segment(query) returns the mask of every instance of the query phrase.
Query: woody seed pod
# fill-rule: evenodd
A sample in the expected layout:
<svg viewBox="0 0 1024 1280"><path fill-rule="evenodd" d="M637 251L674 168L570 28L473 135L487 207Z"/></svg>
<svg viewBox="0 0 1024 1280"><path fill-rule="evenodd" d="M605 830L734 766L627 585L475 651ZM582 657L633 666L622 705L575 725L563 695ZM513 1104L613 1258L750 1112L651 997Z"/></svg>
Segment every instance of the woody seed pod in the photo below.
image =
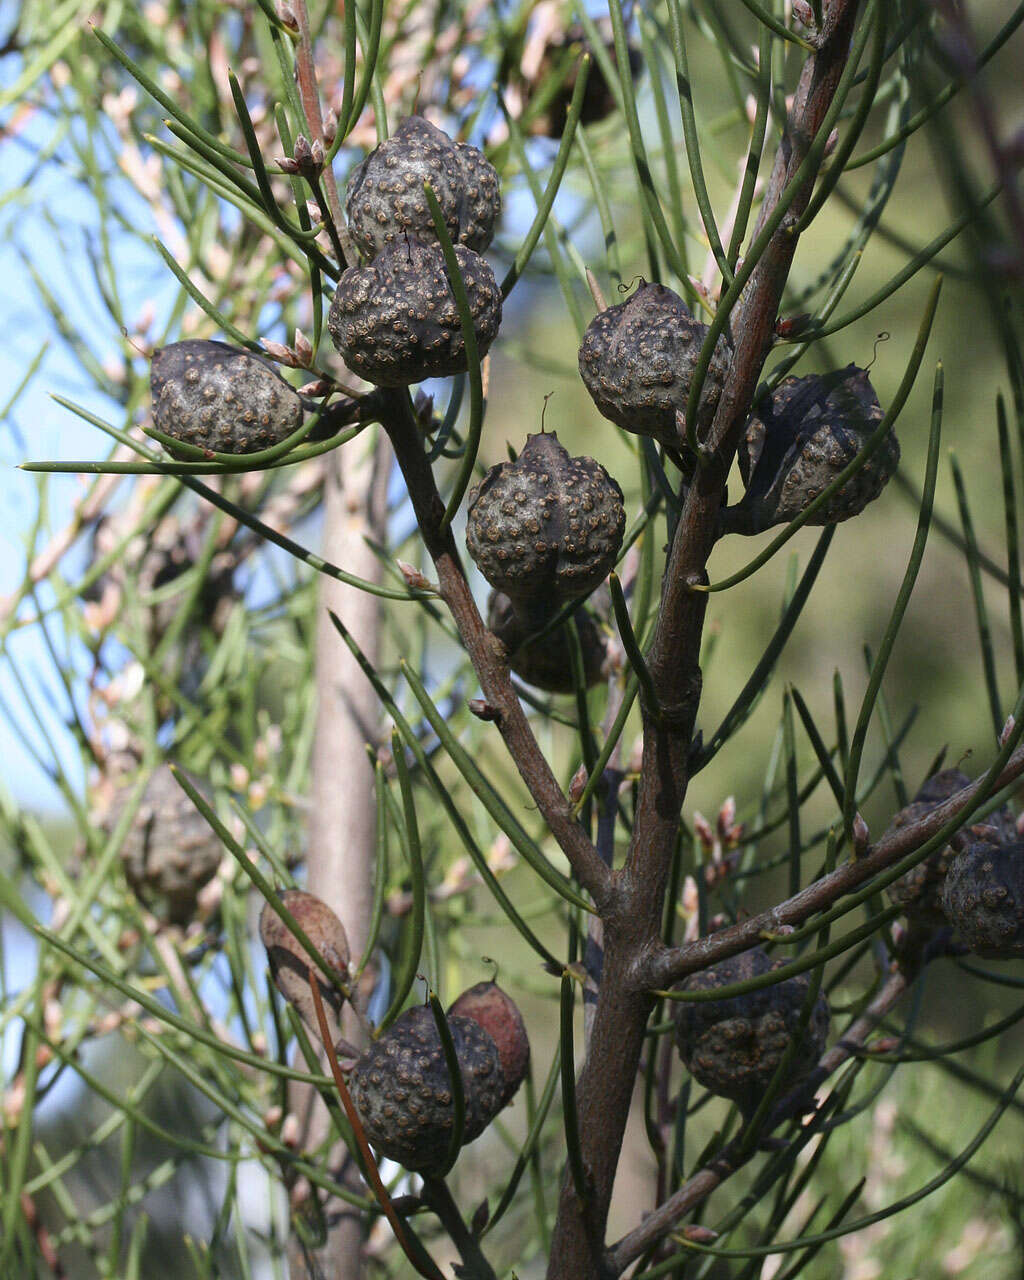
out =
<svg viewBox="0 0 1024 1280"><path fill-rule="evenodd" d="M799 1032L799 1022L812 977L805 972L777 984L718 1001L679 1003L675 1011L676 1039L683 1062L700 1084L714 1094L734 1100L746 1114L754 1110ZM785 960L774 961L758 946L691 976L682 985L682 990L709 991L766 974L785 966ZM782 1090L792 1088L810 1073L824 1049L831 1015L824 995L820 993L788 1066Z"/></svg>
<svg viewBox="0 0 1024 1280"><path fill-rule="evenodd" d="M328 326L336 347L353 373L378 386L398 387L467 370L467 360L458 309L440 246L404 239L391 244L367 266L350 268L341 275L329 313ZM465 286L481 359L499 330L502 307L500 290L486 260L463 246L455 245L455 254Z"/></svg>
<svg viewBox="0 0 1024 1280"><path fill-rule="evenodd" d="M260 934L275 985L319 1039L320 1032L309 980L310 969L316 975L329 1026L331 1043L338 1039L344 997L339 989L329 982L276 910L273 902L269 900L264 903L260 918ZM343 982L347 982L350 954L346 931L333 910L320 898L303 890L289 889L279 895L281 904L287 909L328 966Z"/></svg>
<svg viewBox="0 0 1024 1280"><path fill-rule="evenodd" d="M496 591L491 593L488 604L487 625L507 651L510 669L525 682L547 692L563 694L575 691L568 624L564 624L535 641L528 638L537 628L524 623L514 609L508 595ZM585 686L590 688L604 680L607 648L600 629L586 609L579 607L571 615L577 627L582 654Z"/></svg>
<svg viewBox="0 0 1024 1280"><path fill-rule="evenodd" d="M150 775L130 828L121 846L120 855L127 881L138 898L175 924L184 925L193 917L199 892L213 877L220 863L223 852L220 842L204 818L181 788L166 765L161 765ZM118 783L109 821L114 825L134 784L127 780Z"/></svg>
<svg viewBox="0 0 1024 1280"><path fill-rule="evenodd" d="M579 72L581 56L592 48L584 29L576 24L565 30L560 24L549 32L535 72L512 83L521 84L525 101L524 120L531 107L531 100L552 74L562 73L558 88L542 110L529 118L529 130L532 134L557 139L561 138ZM594 56L583 93L579 122L581 126L597 123L609 117L617 108L616 96L604 73L601 62ZM595 24L603 39L604 49L613 66L618 69L618 57L609 19L605 18ZM635 81L643 66L643 59L638 49L630 45L628 49L629 76Z"/></svg>
<svg viewBox="0 0 1024 1280"><path fill-rule="evenodd" d="M404 118L392 136L377 147L353 171L348 184L346 207L351 235L362 252L370 258L408 236L430 243L437 238L423 183L429 183L439 203L451 241L481 254L490 244L502 204L496 171L478 148L454 141L420 115Z"/></svg>
<svg viewBox="0 0 1024 1280"><path fill-rule="evenodd" d="M902 909L908 920L929 928L943 928L947 922L942 906L943 887L950 863L965 843L988 843L995 846L1016 840L1014 819L1009 807L1005 806L980 822L959 833L954 841L935 851L890 885L888 891L891 901ZM893 831L914 823L969 784L970 780L960 769L954 768L940 771L924 783L911 803L895 815L888 828Z"/></svg>
<svg viewBox="0 0 1024 1280"><path fill-rule="evenodd" d="M301 426L303 411L300 395L279 375L272 364L252 352L220 342L190 339L155 350L151 367L152 414L155 427L164 434L199 448L230 454L249 454L279 444Z"/></svg>
<svg viewBox="0 0 1024 1280"><path fill-rule="evenodd" d="M509 996L493 982L480 982L461 994L448 1010L448 1018L464 1017L476 1022L492 1039L497 1046L504 1082L500 1104L502 1108L509 1103L525 1078L529 1068L530 1046L524 1022L518 1008Z"/></svg>
<svg viewBox="0 0 1024 1280"><path fill-rule="evenodd" d="M452 1084L441 1038L430 1008L419 1007L406 1010L357 1062L348 1079L348 1087L369 1140L379 1152L413 1171L427 1173L443 1167L455 1123ZM463 1141L467 1144L479 1136L501 1110L506 1086L499 1050L492 1036L471 1018L449 1015L448 1024L461 1072L465 1110Z"/></svg>
<svg viewBox="0 0 1024 1280"><path fill-rule="evenodd" d="M850 464L882 420L883 413L867 372L852 364L831 374L786 378L750 419L738 456L746 492L740 503L726 514L726 527L738 533L755 533L797 517ZM901 451L894 432L890 430L869 460L808 520L811 525L826 525L849 519L878 497L897 467Z"/></svg>
<svg viewBox="0 0 1024 1280"><path fill-rule="evenodd" d="M694 319L683 299L661 284L643 283L627 301L599 313L587 327L579 353L579 372L600 414L629 432L652 437L674 450L685 444L685 412L695 367L709 329ZM703 384L696 427L698 438L705 432L715 413L729 364L730 346L724 337L718 340Z"/></svg>
<svg viewBox="0 0 1024 1280"><path fill-rule="evenodd" d="M978 955L984 958L1007 959L1024 956L1024 843L1016 842L1000 846L984 841L973 843L951 860L943 889L943 910L958 936Z"/></svg>
<svg viewBox="0 0 1024 1280"><path fill-rule="evenodd" d="M570 457L553 432L530 435L516 462L504 462L490 469L484 479L469 492L466 546L487 582L507 595L524 625L535 631L551 616L551 610L596 588L613 568L624 533L625 513L621 488L602 466L589 457Z"/></svg>

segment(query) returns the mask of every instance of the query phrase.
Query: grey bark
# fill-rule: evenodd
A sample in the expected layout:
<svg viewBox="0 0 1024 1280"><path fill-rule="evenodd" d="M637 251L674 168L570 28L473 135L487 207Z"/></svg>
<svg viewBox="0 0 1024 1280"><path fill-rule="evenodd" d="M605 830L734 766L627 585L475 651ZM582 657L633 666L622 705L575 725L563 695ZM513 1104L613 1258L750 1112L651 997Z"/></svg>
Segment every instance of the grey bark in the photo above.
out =
<svg viewBox="0 0 1024 1280"><path fill-rule="evenodd" d="M375 829L374 777L365 747L378 739L379 713L373 691L331 623L328 610L342 619L372 663L377 660L380 632L380 602L377 597L323 576L316 635L317 719L312 753L307 888L327 902L345 925L354 962L362 955L372 906ZM386 542L386 490L391 453L382 432L375 446L369 433L331 455L325 480L323 510L323 557L358 576L378 583L382 565L364 539ZM361 1254L365 1226L359 1213L338 1201L324 1205L329 1227L326 1244L308 1256L293 1237L291 1253L292 1280L362 1280L364 1269ZM302 1145L313 1150L327 1133L327 1111L311 1092L298 1087L290 1097L291 1110L302 1120ZM350 1016L343 1023L344 1036L358 1047L362 1032Z"/></svg>

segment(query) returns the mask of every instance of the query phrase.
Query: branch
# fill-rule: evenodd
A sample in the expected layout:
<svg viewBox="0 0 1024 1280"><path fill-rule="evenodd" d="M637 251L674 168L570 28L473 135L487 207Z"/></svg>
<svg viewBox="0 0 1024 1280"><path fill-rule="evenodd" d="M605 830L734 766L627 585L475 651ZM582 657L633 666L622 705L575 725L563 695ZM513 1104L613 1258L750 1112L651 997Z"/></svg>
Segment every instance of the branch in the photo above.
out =
<svg viewBox="0 0 1024 1280"><path fill-rule="evenodd" d="M610 1274L619 1275L671 1229L683 1216L691 1211L749 1160L755 1152L745 1148L745 1135L741 1133L720 1152L711 1163L694 1175L677 1192L609 1250ZM893 1007L908 988L908 979L901 971L892 974L861 1017L854 1021L845 1034L820 1060L812 1076L780 1101L767 1122L765 1133L797 1114L806 1101L810 1088L816 1088L859 1050L877 1025Z"/></svg>
<svg viewBox="0 0 1024 1280"><path fill-rule="evenodd" d="M388 433L412 503L423 541L434 561L440 594L451 612L488 704L497 712L496 724L513 760L558 845L565 854L582 887L591 895L600 913L608 907L614 877L573 815L570 803L558 783L533 734L513 686L501 648L481 618L464 573L451 529L443 529L444 507L404 390L389 393L381 422Z"/></svg>
<svg viewBox="0 0 1024 1280"><path fill-rule="evenodd" d="M732 312L724 298L708 336L706 364L718 334L731 322L734 348L726 383L683 504L664 575L661 604L647 661L657 706L641 695L644 741L640 786L627 865L615 877L614 913L605 915L605 967L587 1059L578 1087L581 1130L593 1195L582 1213L569 1178L564 1177L548 1272L548 1280L590 1280L604 1274L603 1237L649 1011L641 991L635 980L646 958L665 950L660 940L663 906L683 806L690 776L694 728L701 695L700 652L708 593L692 589L707 582L706 564L717 539L726 479L774 332L775 323L798 238L798 222L810 199L824 147L823 132L847 63L858 10L858 0L831 0L818 49L805 63L753 238L764 240L733 280Z"/></svg>
<svg viewBox="0 0 1024 1280"><path fill-rule="evenodd" d="M662 948L643 957L636 974L645 989L665 988L691 974L756 945L764 932L776 932L780 926L800 924L819 911L826 910L843 897L916 850L959 814L971 808L975 797L984 789L986 795L1005 787L1024 774L1024 746L1014 752L993 783L984 775L917 821L885 833L861 858L851 860L780 904L725 929L676 949Z"/></svg>

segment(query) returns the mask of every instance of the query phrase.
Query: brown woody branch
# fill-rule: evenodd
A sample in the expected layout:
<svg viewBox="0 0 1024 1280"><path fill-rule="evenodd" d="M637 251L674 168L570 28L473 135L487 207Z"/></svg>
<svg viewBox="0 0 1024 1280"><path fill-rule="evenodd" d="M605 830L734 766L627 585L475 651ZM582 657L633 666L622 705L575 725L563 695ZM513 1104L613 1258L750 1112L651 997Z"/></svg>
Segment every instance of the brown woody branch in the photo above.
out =
<svg viewBox="0 0 1024 1280"><path fill-rule="evenodd" d="M496 723L511 756L558 845L565 854L582 887L591 895L599 912L604 912L608 905L613 876L573 814L569 802L538 745L513 686L502 649L481 618L464 573L451 529L443 527L444 508L405 391L389 393L381 421L391 440L414 509L420 532L437 571L439 593L451 612L488 704L497 714Z"/></svg>
<svg viewBox="0 0 1024 1280"><path fill-rule="evenodd" d="M643 1044L649 1004L636 980L642 958L661 947L660 932L663 903L689 777L694 727L701 694L699 655L708 595L692 588L707 581L706 564L717 538L726 477L773 335L782 295L798 241L797 224L808 203L816 174L809 173L756 265L731 318L734 352L725 386L705 444L709 455L687 490L662 585L662 600L648 661L659 709L643 705L644 747L640 787L630 851L605 920L605 966L589 1050L577 1091L583 1160L592 1184L585 1204L580 1203L571 1179L564 1177L548 1272L548 1280L588 1280L612 1276L603 1242L614 1180ZM805 64L762 206L756 234L776 210L821 129L846 64L859 0L833 0L827 11L818 49Z"/></svg>
<svg viewBox="0 0 1024 1280"><path fill-rule="evenodd" d="M744 1134L740 1134L682 1187L609 1250L609 1274L617 1276L667 1233L679 1220L709 1197L711 1193L747 1162L757 1150L746 1143ZM848 1029L844 1035L820 1060L809 1085L815 1087L826 1079L862 1047L873 1030L904 994L909 984L904 972L894 972L865 1011ZM780 1101L766 1125L766 1133L800 1112L806 1102L808 1086L806 1082Z"/></svg>
<svg viewBox="0 0 1024 1280"><path fill-rule="evenodd" d="M976 795L989 784L986 776L966 787L914 823L888 831L860 858L854 859L821 878L782 903L725 929L678 948L656 948L640 960L636 977L645 988L663 988L756 944L764 932L773 932L782 926L799 925L872 879L921 846L954 818L971 808ZM989 790L1000 790L1024 774L1024 746L1013 753Z"/></svg>

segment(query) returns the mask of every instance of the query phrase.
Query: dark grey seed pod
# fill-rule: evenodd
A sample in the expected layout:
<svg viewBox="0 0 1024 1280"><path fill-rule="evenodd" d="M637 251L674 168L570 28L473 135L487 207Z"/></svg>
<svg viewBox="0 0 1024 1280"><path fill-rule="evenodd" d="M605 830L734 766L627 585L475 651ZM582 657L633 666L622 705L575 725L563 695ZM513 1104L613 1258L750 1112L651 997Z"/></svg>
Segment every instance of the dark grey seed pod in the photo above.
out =
<svg viewBox="0 0 1024 1280"><path fill-rule="evenodd" d="M501 592L492 592L489 599L487 625L507 651L510 669L525 682L549 693L567 694L575 691L569 636L566 623L532 643L528 636L539 628L516 613L508 596ZM605 680L606 645L600 629L585 608L579 607L572 616L577 625L583 660L585 685L589 688Z"/></svg>
<svg viewBox="0 0 1024 1280"><path fill-rule="evenodd" d="M440 247L404 239L389 246L366 267L348 269L340 276L327 322L336 347L353 373L379 386L401 386L467 370L467 362L457 305ZM467 248L456 246L455 251L469 301L479 353L482 358L499 330L502 307L500 290L486 260Z"/></svg>
<svg viewBox="0 0 1024 1280"><path fill-rule="evenodd" d="M571 457L552 433L530 435L516 462L505 462L493 467L469 495L466 540L469 553L489 583L509 596L516 609L538 601L543 612L594 590L612 570L624 535L625 513L621 488L602 466L589 457Z"/></svg>
<svg viewBox="0 0 1024 1280"><path fill-rule="evenodd" d="M406 1010L357 1062L347 1081L367 1136L378 1152L417 1172L430 1172L443 1167L454 1124L452 1085L441 1039L431 1009L420 1007ZM490 1034L472 1018L449 1016L448 1023L461 1070L465 1103L464 1143L471 1142L483 1132L502 1108L506 1084L498 1047Z"/></svg>
<svg viewBox="0 0 1024 1280"><path fill-rule="evenodd" d="M797 517L847 467L882 420L883 413L866 371L852 364L831 374L786 378L751 418L737 457L747 493L735 509L733 525L737 532L754 533ZM890 430L871 458L808 522L813 525L826 525L849 519L878 497L899 463L900 449L894 432Z"/></svg>
<svg viewBox="0 0 1024 1280"><path fill-rule="evenodd" d="M480 982L461 994L449 1008L448 1018L465 1017L475 1022L492 1038L498 1049L504 1083L501 1099L502 1108L510 1102L525 1078L529 1068L530 1046L525 1024L518 1008L511 998L493 982Z"/></svg>
<svg viewBox="0 0 1024 1280"><path fill-rule="evenodd" d="M675 1015L677 1044L683 1061L697 1081L714 1094L734 1100L746 1113L754 1110L799 1031L799 1021L812 976L804 972L778 984L719 1001L677 1003ZM728 959L685 980L681 990L709 991L759 976L785 966L785 960L772 961L762 948L757 947ZM828 1001L819 993L807 1026L790 1061L783 1087L784 1092L800 1082L812 1071L825 1047L830 1019Z"/></svg>
<svg viewBox="0 0 1024 1280"><path fill-rule="evenodd" d="M120 856L128 884L140 900L173 923L183 925L194 917L199 890L211 880L219 867L223 852L220 842L204 818L178 784L166 765L160 765L150 776L131 825L121 847ZM134 778L118 784L108 823L113 828L135 784Z"/></svg>
<svg viewBox="0 0 1024 1280"><path fill-rule="evenodd" d="M616 111L618 104L615 92L605 76L601 63L593 54L591 44L583 28L575 24L567 29L554 29L548 39L537 71L530 81L523 81L522 88L528 104L553 73L559 76L559 86L543 110L530 115L529 132L558 140L562 136L568 111L577 81L581 55L591 51L591 67L583 93L579 123L584 126L604 120ZM597 28L604 38L602 44L613 67L618 68L618 57L609 19L598 21ZM635 82L643 67L643 57L638 49L630 45L628 49L629 76Z"/></svg>
<svg viewBox="0 0 1024 1280"><path fill-rule="evenodd" d="M942 928L947 922L942 905L943 887L950 863L963 843L988 843L995 846L1016 840L1016 830L1012 811L1006 805L982 821L967 828L957 836L954 842L934 852L890 885L888 891L891 901L902 909L908 920L929 928ZM916 822L970 783L970 779L960 769L952 768L937 773L923 784L912 803L897 813L890 824L889 831L894 831Z"/></svg>
<svg viewBox="0 0 1024 1280"><path fill-rule="evenodd" d="M674 449L680 449L686 437L682 423L694 371L708 328L694 319L683 299L661 284L644 284L625 302L600 312L587 327L579 353L579 372L600 414L628 431L653 438ZM696 427L700 439L715 415L732 351L724 337L718 341L704 381Z"/></svg>
<svg viewBox="0 0 1024 1280"><path fill-rule="evenodd" d="M312 959L275 909L272 901L266 901L260 915L260 937L266 951L272 976L279 991L290 1002L319 1041L320 1031L309 981L310 968L315 972L328 1021L331 1044L338 1040L344 996L317 968ZM278 897L330 968L337 973L343 983L347 983L350 954L346 931L334 911L320 897L301 890L284 890Z"/></svg>
<svg viewBox="0 0 1024 1280"><path fill-rule="evenodd" d="M152 413L154 426L163 433L195 447L222 453L247 454L274 446L296 431L302 423L303 408L300 396L276 371L273 365L250 351L216 341L186 340L155 350L151 370Z"/></svg>
<svg viewBox="0 0 1024 1280"><path fill-rule="evenodd" d="M361 251L370 258L407 236L432 243L437 237L424 189L424 182L429 183L439 203L451 240L481 254L490 244L501 207L500 189L496 172L480 150L466 143L456 143L422 116L404 118L393 135L356 166L349 180L346 204L350 233Z"/></svg>
<svg viewBox="0 0 1024 1280"><path fill-rule="evenodd" d="M1024 956L1024 843L1017 842L1001 846L985 841L972 844L951 859L943 890L943 908L947 918L959 937L978 955L985 958L1006 959Z"/></svg>

